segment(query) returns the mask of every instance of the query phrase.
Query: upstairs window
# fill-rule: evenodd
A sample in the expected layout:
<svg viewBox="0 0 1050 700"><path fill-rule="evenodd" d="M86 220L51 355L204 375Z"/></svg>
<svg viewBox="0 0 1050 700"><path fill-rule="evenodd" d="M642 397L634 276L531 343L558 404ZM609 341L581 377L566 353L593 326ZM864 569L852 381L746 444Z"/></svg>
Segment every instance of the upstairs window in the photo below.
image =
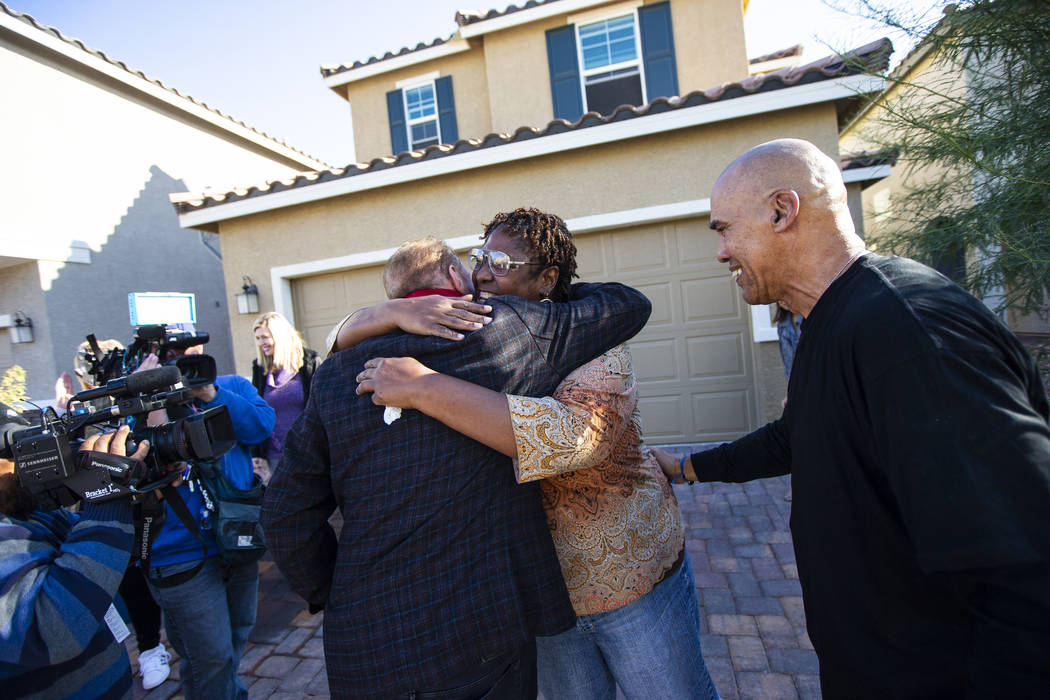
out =
<svg viewBox="0 0 1050 700"><path fill-rule="evenodd" d="M396 154L411 150L420 150L432 145L443 143L453 143L459 138L451 76L432 77L428 75L415 78L386 93L392 153Z"/></svg>
<svg viewBox="0 0 1050 700"><path fill-rule="evenodd" d="M409 146L412 150L418 150L441 142L437 113L434 85L432 82L413 88L404 90L405 112L406 111Z"/></svg>
<svg viewBox="0 0 1050 700"><path fill-rule="evenodd" d="M646 102L643 77L641 71L640 50L634 13L578 27L578 44L582 68L584 97L586 110L608 115L622 104L640 105Z"/></svg>
<svg viewBox="0 0 1050 700"><path fill-rule="evenodd" d="M673 32L669 2L664 1L611 11L616 16L596 18L591 12L580 24L567 24L546 31L548 64L554 117L574 122L587 110L607 115L623 104L639 106L660 97L669 97L678 94Z"/></svg>

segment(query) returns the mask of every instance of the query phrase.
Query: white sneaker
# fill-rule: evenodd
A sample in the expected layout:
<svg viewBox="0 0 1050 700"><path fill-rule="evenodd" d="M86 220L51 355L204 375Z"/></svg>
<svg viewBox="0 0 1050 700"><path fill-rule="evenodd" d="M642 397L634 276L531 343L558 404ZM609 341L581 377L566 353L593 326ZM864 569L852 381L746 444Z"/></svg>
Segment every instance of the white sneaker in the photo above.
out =
<svg viewBox="0 0 1050 700"><path fill-rule="evenodd" d="M170 673L169 661L170 657L163 644L141 653L138 658L139 672L142 677L142 684L144 689L148 690L158 686L166 680Z"/></svg>

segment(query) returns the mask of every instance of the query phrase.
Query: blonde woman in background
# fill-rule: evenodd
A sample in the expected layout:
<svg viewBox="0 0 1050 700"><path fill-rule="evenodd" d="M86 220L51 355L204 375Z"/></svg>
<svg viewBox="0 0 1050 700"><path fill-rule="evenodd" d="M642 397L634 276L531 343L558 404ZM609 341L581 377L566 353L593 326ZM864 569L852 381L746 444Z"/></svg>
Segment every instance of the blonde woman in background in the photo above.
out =
<svg viewBox="0 0 1050 700"><path fill-rule="evenodd" d="M309 393L311 379L318 363L317 352L304 347L301 337L284 316L276 312L266 312L259 316L253 325L253 334L257 349L257 359L253 361L252 382L259 394L276 412L276 422L271 437L258 447L253 463L264 482L268 482L270 473L280 459L286 433L305 406Z"/></svg>

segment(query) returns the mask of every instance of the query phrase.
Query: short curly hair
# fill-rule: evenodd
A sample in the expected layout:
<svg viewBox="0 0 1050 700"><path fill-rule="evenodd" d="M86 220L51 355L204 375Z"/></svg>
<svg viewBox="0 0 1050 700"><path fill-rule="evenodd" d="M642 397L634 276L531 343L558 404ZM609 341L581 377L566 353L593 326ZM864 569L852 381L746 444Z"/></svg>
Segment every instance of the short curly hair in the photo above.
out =
<svg viewBox="0 0 1050 700"><path fill-rule="evenodd" d="M542 264L541 270L550 266L557 266L559 273L558 280L549 297L554 301L569 301L572 279L578 277L576 259L577 250L572 240L572 235L561 217L541 211L533 207L522 207L510 212L497 213L484 227L483 237L487 239L496 228L502 226L506 235L520 237L527 245L531 255Z"/></svg>

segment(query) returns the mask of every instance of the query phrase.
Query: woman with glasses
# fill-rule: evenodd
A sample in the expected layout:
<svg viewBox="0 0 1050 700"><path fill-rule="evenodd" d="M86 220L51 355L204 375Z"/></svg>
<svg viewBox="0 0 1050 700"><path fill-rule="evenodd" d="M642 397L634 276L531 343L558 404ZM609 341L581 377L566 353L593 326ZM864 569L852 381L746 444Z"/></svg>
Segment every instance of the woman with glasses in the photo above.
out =
<svg viewBox="0 0 1050 700"><path fill-rule="evenodd" d="M577 616L577 626L556 636L537 638L539 687L545 698L615 698L618 684L628 697L718 698L701 653L699 608L679 511L673 491L641 437L634 375L630 352L622 344L570 373L550 398L505 395L432 371L412 358L372 358L359 376L359 393L375 389L378 403L416 409L511 457L518 482L540 480L546 513L568 591ZM485 228L483 247L470 251L474 285L480 299L511 294L536 301L568 301L571 295L570 279L576 275L576 249L562 219L531 208L497 215Z"/></svg>

